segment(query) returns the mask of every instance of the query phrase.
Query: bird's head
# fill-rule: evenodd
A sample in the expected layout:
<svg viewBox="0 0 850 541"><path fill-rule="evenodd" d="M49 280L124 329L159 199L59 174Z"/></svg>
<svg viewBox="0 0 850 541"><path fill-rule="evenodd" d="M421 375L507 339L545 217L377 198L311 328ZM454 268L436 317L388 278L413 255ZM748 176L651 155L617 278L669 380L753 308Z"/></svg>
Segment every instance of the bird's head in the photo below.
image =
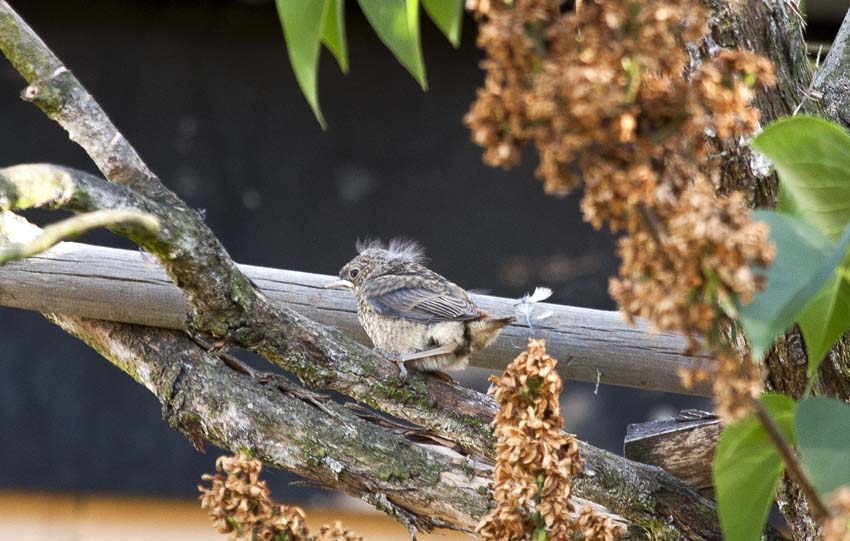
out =
<svg viewBox="0 0 850 541"><path fill-rule="evenodd" d="M387 244L374 240L358 241L357 246L358 255L341 268L338 280L324 287L329 288L342 288L351 290L356 292L366 280L388 274L396 273L413 264L418 265L423 263L425 259L423 250L419 244L414 241L403 239L393 239Z"/></svg>

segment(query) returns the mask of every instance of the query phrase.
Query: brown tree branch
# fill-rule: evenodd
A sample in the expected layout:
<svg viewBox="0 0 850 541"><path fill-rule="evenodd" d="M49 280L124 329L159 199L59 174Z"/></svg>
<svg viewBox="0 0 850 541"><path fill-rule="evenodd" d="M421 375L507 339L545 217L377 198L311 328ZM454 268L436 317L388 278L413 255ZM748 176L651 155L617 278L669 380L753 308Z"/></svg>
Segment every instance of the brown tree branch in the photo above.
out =
<svg viewBox="0 0 850 541"><path fill-rule="evenodd" d="M106 227L140 228L148 233L154 233L159 227L159 222L154 218L144 213L133 211L109 210L100 210L74 216L48 226L37 236L25 243L14 243L0 247L0 265L16 260L27 258L41 253L47 250L66 239L74 238L92 229Z"/></svg>
<svg viewBox="0 0 850 541"><path fill-rule="evenodd" d="M186 312L183 295L158 265L137 250L116 249L71 242L65 243L37 257L24 260L0 268L0 283L16 287L0 287L0 305L39 311L50 309L68 315L182 330ZM704 382L686 390L676 374L677 369L699 365L711 369L715 363L711 359L688 356L682 353L684 341L680 336L669 333L650 334L644 326L630 327L619 313L546 303L532 305L532 328L523 317L506 328L493 345L473 356L470 366L500 371L530 337L545 338L549 354L564 361L558 366L558 373L566 379L630 387L639 389L708 396L711 390ZM339 329L362 344L371 344L357 319L356 301L349 293L324 289L336 277L295 271L240 265L240 269L274 302L291 308L313 321ZM505 314L516 308L517 299L473 295L474 301L490 313ZM545 321L533 321L537 313L546 315Z"/></svg>
<svg viewBox="0 0 850 541"><path fill-rule="evenodd" d="M781 431L760 400L751 400L757 418L765 429L768 436L777 450L784 464L789 477L794 481L804 494L809 504L813 517L820 523L831 515L825 506L805 473L797 455L783 436Z"/></svg>
<svg viewBox="0 0 850 541"><path fill-rule="evenodd" d="M153 393L161 401L165 420L174 428L181 430L199 447L205 440L230 451L244 450L266 463L299 474L318 486L330 487L361 498L380 498L387 503L384 510L416 529L428 531L435 527L445 527L470 532L489 509L488 487L490 467L457 454L441 453L414 443L359 418L349 410L332 402L324 402L320 407L273 383L265 383L230 369L213 354L205 352L182 332L97 321L49 313L48 319L87 343Z"/></svg>

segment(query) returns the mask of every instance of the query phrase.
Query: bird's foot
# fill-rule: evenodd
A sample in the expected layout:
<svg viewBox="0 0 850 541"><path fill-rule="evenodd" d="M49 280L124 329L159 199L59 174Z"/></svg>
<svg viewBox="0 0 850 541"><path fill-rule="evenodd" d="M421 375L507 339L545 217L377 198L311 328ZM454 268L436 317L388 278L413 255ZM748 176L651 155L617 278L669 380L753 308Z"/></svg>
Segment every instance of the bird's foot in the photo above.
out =
<svg viewBox="0 0 850 541"><path fill-rule="evenodd" d="M408 377L408 371L405 365L405 359L399 354L387 351L377 347L372 350L383 356L394 363L398 367L400 372L399 377L401 378L402 382L406 382Z"/></svg>
<svg viewBox="0 0 850 541"><path fill-rule="evenodd" d="M445 381L452 384L457 384L457 380L454 379L448 372L438 371L434 371L428 371L427 373L433 376L438 379Z"/></svg>

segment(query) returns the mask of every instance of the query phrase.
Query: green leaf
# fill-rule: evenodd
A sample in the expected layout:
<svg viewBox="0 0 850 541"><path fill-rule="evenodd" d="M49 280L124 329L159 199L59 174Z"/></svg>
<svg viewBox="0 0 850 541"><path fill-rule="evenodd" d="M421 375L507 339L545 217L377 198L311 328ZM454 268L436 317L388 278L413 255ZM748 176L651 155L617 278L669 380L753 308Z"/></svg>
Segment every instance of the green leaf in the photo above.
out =
<svg viewBox="0 0 850 541"><path fill-rule="evenodd" d="M821 397L811 397L804 400L799 404L796 421L797 440L804 464L810 479L817 491L824 496L842 485L850 485L850 406L833 398Z"/></svg>
<svg viewBox="0 0 850 541"><path fill-rule="evenodd" d="M727 426L718 441L713 464L713 472L719 518L725 541L752 541L760 538L783 470L783 464L764 428L755 417L751 416ZM794 401L785 395L770 394L761 397L765 407L789 443L794 441L793 433Z"/></svg>
<svg viewBox="0 0 850 541"><path fill-rule="evenodd" d="M419 31L419 0L358 0L361 9L381 40L419 83L423 89L427 89L427 85L424 62L422 56Z"/></svg>
<svg viewBox="0 0 850 541"><path fill-rule="evenodd" d="M431 19L445 35L454 47L458 48L460 44L460 40L463 12L463 8L464 0L422 0L423 7Z"/></svg>
<svg viewBox="0 0 850 541"><path fill-rule="evenodd" d="M779 176L784 195L793 199L795 214L816 226L833 239L837 239L850 221L850 134L836 124L821 118L805 116L783 118L767 127L751 141L753 148L762 153L771 161Z"/></svg>
<svg viewBox="0 0 850 541"><path fill-rule="evenodd" d="M336 59L340 68L343 73L348 73L349 67L346 35L345 28L345 21L344 0L327 0L327 4L322 25L321 40Z"/></svg>
<svg viewBox="0 0 850 541"><path fill-rule="evenodd" d="M789 195L783 184L780 183L777 198L776 209L784 214L793 216L800 217L798 210L796 207L796 202L791 195Z"/></svg>
<svg viewBox="0 0 850 541"><path fill-rule="evenodd" d="M321 127L325 129L327 125L319 107L317 89L318 64L320 48L320 40L322 25L329 0L276 0L277 11L282 25L290 61L299 85L308 103L312 109Z"/></svg>
<svg viewBox="0 0 850 541"><path fill-rule="evenodd" d="M753 140L752 146L771 160L780 178L778 208L808 222L833 239L837 239L850 223L850 134L836 124L817 117L798 116L777 121L769 126ZM812 299L797 318L805 340L809 362L809 375L813 376L834 342L850 328L850 283L847 279L848 272L846 268L831 276L826 285ZM844 267L850 263L845 256Z"/></svg>
<svg viewBox="0 0 850 541"><path fill-rule="evenodd" d="M843 335L850 327L850 283L843 268L834 273L825 286L812 299L798 317L798 322L804 338L809 362L808 371L809 377L815 375L820 364L830 350L835 341Z"/></svg>
<svg viewBox="0 0 850 541"><path fill-rule="evenodd" d="M757 293L752 302L742 307L740 311L742 325L750 342L754 359L760 360L776 339L796 321L803 310L834 273L850 242L850 227L846 230L837 244L833 244L824 234L802 220L773 211L755 211L755 218L770 225L770 239L776 246L776 257L767 271L767 284L765 290Z"/></svg>

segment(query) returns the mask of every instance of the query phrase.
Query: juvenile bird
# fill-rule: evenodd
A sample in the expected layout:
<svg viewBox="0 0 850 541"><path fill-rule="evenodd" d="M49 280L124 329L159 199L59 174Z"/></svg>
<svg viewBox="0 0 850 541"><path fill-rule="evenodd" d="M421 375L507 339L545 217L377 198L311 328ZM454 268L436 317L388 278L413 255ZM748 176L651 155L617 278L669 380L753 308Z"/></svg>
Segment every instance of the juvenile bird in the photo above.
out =
<svg viewBox="0 0 850 541"><path fill-rule="evenodd" d="M358 302L358 319L378 351L397 363L404 377L406 373L405 364L424 371L461 370L467 366L469 355L485 348L493 341L504 327L514 321L514 317L493 318L473 302L465 290L424 266L424 252L416 242L394 239L386 246L377 241L358 242L357 250L359 254L339 270L339 280L327 285L328 288L344 288L352 291Z"/></svg>

